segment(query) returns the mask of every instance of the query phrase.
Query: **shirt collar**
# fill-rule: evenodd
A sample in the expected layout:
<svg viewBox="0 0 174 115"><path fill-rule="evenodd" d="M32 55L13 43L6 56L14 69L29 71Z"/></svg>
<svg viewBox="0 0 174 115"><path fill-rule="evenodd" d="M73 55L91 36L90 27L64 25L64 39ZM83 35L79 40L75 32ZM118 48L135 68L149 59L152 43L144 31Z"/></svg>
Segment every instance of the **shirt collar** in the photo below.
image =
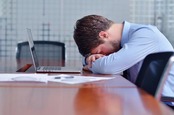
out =
<svg viewBox="0 0 174 115"><path fill-rule="evenodd" d="M124 25L122 34L121 45L122 47L128 40L128 35L130 27L130 23L126 21L123 22Z"/></svg>

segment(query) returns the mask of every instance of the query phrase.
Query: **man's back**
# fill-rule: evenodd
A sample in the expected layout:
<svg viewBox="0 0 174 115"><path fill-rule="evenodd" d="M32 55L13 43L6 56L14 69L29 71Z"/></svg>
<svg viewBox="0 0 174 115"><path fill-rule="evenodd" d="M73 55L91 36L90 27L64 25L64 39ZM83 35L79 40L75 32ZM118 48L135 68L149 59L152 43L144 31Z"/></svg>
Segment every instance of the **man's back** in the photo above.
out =
<svg viewBox="0 0 174 115"><path fill-rule="evenodd" d="M152 53L157 52L170 51L174 51L173 47L172 46L168 40L155 26L149 25L135 24L129 23L130 28L128 33L129 35L129 40L123 44L130 44L136 45L132 47L134 47L138 44L137 48L135 50L137 50L137 52L139 52L138 56L140 56L144 57L149 54ZM130 68L128 70L129 76L129 80L133 82L135 82L136 78L137 75L141 66L143 60L141 60ZM133 53L131 54L135 54L136 51L132 51L130 50ZM141 48L138 49L138 47L139 47ZM130 46L132 45L128 45Z"/></svg>

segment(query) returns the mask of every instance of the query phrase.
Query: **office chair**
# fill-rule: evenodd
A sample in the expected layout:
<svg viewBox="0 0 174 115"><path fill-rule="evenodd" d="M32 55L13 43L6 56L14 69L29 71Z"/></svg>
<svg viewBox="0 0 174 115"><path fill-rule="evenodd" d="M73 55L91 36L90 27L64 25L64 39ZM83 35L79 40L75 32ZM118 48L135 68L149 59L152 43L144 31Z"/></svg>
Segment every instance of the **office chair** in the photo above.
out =
<svg viewBox="0 0 174 115"><path fill-rule="evenodd" d="M145 58L141 68L137 77L137 79L135 83L136 85L144 90L153 96L158 100L160 101L160 100L164 102L174 102L174 97L161 97L161 95L163 88L165 82L168 76L174 62L174 52L159 52L161 53L156 53L150 54ZM168 106L170 106L169 104ZM172 106L171 107L172 109Z"/></svg>
<svg viewBox="0 0 174 115"><path fill-rule="evenodd" d="M37 56L39 60L39 64L42 65L50 65L51 61L53 62L52 60L59 62L60 62L59 66L64 66L65 64L64 65L65 57L65 44L61 42L53 41L34 41L35 48L37 53ZM21 42L17 44L16 56L17 62L17 64L18 62L19 64L22 59L32 59L31 54L29 48L29 46L28 41L23 41L25 42ZM48 61L43 61L43 60L47 60Z"/></svg>

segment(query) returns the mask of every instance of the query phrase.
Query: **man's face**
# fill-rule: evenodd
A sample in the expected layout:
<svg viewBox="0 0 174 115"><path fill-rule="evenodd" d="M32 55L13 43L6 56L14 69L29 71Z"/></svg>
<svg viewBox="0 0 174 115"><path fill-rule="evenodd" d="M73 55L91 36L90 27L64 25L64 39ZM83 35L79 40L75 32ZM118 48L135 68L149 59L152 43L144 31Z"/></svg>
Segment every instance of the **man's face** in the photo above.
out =
<svg viewBox="0 0 174 115"><path fill-rule="evenodd" d="M94 54L99 54L108 55L117 51L120 49L120 43L117 41L106 41L102 44L101 44L95 48L93 49L92 49L91 53Z"/></svg>

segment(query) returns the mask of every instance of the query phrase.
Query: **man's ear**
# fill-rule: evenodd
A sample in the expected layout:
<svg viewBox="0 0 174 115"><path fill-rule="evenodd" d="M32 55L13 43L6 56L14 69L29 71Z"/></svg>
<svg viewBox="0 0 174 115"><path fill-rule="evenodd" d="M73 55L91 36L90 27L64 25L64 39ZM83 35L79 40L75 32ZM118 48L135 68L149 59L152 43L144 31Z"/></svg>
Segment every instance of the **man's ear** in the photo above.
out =
<svg viewBox="0 0 174 115"><path fill-rule="evenodd" d="M101 38L105 38L103 39L108 38L108 33L105 31L101 31L99 34L100 39Z"/></svg>

